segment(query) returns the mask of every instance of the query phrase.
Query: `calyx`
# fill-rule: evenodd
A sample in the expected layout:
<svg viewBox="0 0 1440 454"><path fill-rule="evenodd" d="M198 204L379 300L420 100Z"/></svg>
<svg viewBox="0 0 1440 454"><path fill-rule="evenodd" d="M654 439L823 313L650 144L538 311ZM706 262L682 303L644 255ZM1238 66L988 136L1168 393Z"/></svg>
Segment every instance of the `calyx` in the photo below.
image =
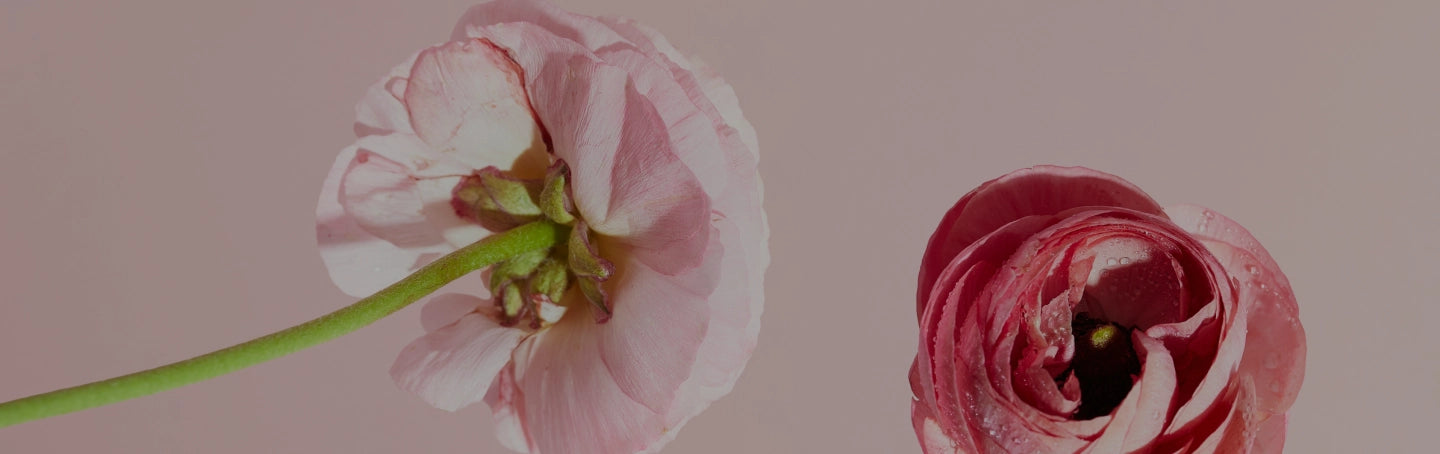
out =
<svg viewBox="0 0 1440 454"><path fill-rule="evenodd" d="M603 323L609 320L613 310L603 283L615 274L614 264L604 258L588 224L578 215L569 186L569 168L563 161L557 160L547 171L543 179L518 178L493 166L478 170L460 181L452 192L452 205L457 215L498 233L531 222L551 222L570 227L568 241L552 248L514 256L490 268L488 286L505 325L513 326L528 320L530 328L537 329L557 322L566 310L565 297L571 287L578 287L580 295L593 305L596 322Z"/></svg>

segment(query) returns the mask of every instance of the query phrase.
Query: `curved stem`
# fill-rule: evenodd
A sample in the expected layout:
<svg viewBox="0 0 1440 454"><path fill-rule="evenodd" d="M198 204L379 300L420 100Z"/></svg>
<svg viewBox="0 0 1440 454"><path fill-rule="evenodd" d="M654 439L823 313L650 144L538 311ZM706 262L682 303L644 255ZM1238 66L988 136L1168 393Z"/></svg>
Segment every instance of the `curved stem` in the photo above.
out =
<svg viewBox="0 0 1440 454"><path fill-rule="evenodd" d="M398 282L351 305L305 323L217 351L152 369L6 402L0 404L0 427L104 405L147 395L215 377L307 348L357 330L399 310L469 272L494 264L521 253L548 248L565 240L568 228L542 220L489 237L440 258Z"/></svg>

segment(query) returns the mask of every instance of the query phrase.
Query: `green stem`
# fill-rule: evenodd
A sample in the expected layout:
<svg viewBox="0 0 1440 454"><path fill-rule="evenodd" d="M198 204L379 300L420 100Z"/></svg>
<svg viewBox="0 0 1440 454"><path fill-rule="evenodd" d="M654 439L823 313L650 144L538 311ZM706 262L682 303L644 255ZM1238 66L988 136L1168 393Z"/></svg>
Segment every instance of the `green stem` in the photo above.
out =
<svg viewBox="0 0 1440 454"><path fill-rule="evenodd" d="M538 221L492 236L442 257L396 283L349 306L302 324L211 353L148 370L23 398L0 404L0 427L67 413L143 396L212 378L279 357L325 342L361 328L397 311L465 274L522 253L548 248L565 240L568 228L546 221Z"/></svg>

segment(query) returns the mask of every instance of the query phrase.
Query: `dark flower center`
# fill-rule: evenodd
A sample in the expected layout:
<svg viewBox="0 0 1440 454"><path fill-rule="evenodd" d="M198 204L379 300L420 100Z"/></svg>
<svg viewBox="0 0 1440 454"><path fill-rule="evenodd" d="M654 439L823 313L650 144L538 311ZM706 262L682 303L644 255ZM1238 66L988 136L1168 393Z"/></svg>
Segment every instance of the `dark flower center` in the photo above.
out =
<svg viewBox="0 0 1440 454"><path fill-rule="evenodd" d="M1056 378L1057 384L1063 384L1072 372L1080 385L1081 396L1079 408L1073 416L1074 420L1087 420L1110 414L1127 396L1140 372L1140 363L1131 340L1131 328L1092 318L1082 311L1072 319L1072 331L1076 337L1076 351L1070 366Z"/></svg>

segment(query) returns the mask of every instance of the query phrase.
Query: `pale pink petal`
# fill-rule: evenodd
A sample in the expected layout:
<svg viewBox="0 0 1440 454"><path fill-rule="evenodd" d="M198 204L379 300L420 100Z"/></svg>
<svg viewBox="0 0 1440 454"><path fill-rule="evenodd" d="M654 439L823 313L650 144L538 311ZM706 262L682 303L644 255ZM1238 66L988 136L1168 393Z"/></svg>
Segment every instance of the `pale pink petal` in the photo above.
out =
<svg viewBox="0 0 1440 454"><path fill-rule="evenodd" d="M405 166L365 149L360 149L343 176L340 189L340 199L346 214L353 218L361 227L376 236L402 247L423 247L443 243L439 230L429 225L423 213L424 203L417 181Z"/></svg>
<svg viewBox="0 0 1440 454"><path fill-rule="evenodd" d="M486 36L507 49L524 70L535 110L549 133L555 155L570 164L577 208L596 232L620 239L630 245L649 251L646 257L652 267L670 272L695 266L707 240L702 230L708 222L709 202L694 174L677 156L663 120L651 102L639 93L624 70L598 61L589 51L531 24L499 24L484 30Z"/></svg>
<svg viewBox="0 0 1440 454"><path fill-rule="evenodd" d="M367 136L340 153L325 182L317 208L317 237L322 257L336 285L351 296L367 296L397 281L435 258L487 235L487 231L475 224L458 218L449 206L450 192L458 178L433 175L429 172L446 167L442 163L419 170L414 163L423 161L427 152L424 144L412 136L393 134L384 136Z"/></svg>
<svg viewBox="0 0 1440 454"><path fill-rule="evenodd" d="M412 270L420 257L428 253L442 253L450 249L448 245L401 247L377 235L363 226L342 205L342 183L360 151L360 146L352 146L341 152L325 181L317 208L317 239L322 257L333 280L340 289L350 295L360 297L367 296L402 278Z"/></svg>
<svg viewBox="0 0 1440 454"><path fill-rule="evenodd" d="M985 183L964 196L946 213L930 240L921 263L918 291L918 302L926 301L932 285L939 273L955 255L983 236L1014 220L1033 215L1053 215L1072 208L1091 206L1127 208L1149 214L1164 215L1162 208L1140 189L1116 176L1080 167L1038 166L1017 171Z"/></svg>
<svg viewBox="0 0 1440 454"><path fill-rule="evenodd" d="M599 333L600 352L603 360L622 391L636 401L661 414L668 411L681 384L688 378L709 325L709 298L715 290L725 250L713 238L706 252L704 265L675 276L669 276L635 259L617 263L618 273L610 286L614 307L614 315Z"/></svg>
<svg viewBox="0 0 1440 454"><path fill-rule="evenodd" d="M390 73L370 87L363 98L356 106L356 120L354 128L357 137L372 135L385 135L394 133L413 134L408 111L403 100L406 86L418 52L409 57L401 64L393 68Z"/></svg>
<svg viewBox="0 0 1440 454"><path fill-rule="evenodd" d="M496 375L510 362L512 352L526 334L521 329L502 327L488 316L478 313L470 313L452 324L426 334L405 347L391 368L391 375L400 387L417 395L431 405L444 410L453 411L483 399Z"/></svg>
<svg viewBox="0 0 1440 454"><path fill-rule="evenodd" d="M536 453L567 453L628 454L642 451L665 436L671 428L664 415L657 413L624 392L603 359L599 340L606 325L594 324L588 304L577 307L557 324L527 339L528 354L517 353L516 380L524 398L521 410L524 427L529 428Z"/></svg>
<svg viewBox="0 0 1440 454"><path fill-rule="evenodd" d="M705 193L713 196L723 193L729 175L733 173L727 166L725 153L716 124L697 104L684 87L678 82L668 66L633 47L616 45L599 51L596 55L608 64L616 66L628 73L637 93L649 101L663 122L668 132L672 150L682 163L694 173Z"/></svg>
<svg viewBox="0 0 1440 454"><path fill-rule="evenodd" d="M429 298L422 308L420 318L423 329L428 332L434 331L456 322L465 315L475 311L483 306L487 301L473 295L456 293L445 293Z"/></svg>
<svg viewBox="0 0 1440 454"><path fill-rule="evenodd" d="M732 221L723 220L716 223L718 244L726 245L724 249L713 251L722 254L718 273L720 281L707 299L709 322L688 379L684 382L670 411L670 419L676 423L669 434L674 434L681 425L713 402L731 391L754 350L760 326L760 315L763 305L763 287L753 281L751 270L759 268L763 274L764 263L755 263L758 254L745 254L744 248L754 249L756 245L742 241L740 230Z"/></svg>
<svg viewBox="0 0 1440 454"><path fill-rule="evenodd" d="M473 169L489 166L511 169L524 151L531 151L543 157L543 138L530 107L520 69L498 48L483 40L469 39L450 42L424 50L417 56L403 98L416 134L436 151L466 164Z"/></svg>
<svg viewBox="0 0 1440 454"><path fill-rule="evenodd" d="M524 425L524 396L519 388L514 376L514 364L513 362L500 371L492 384L485 398L485 402L491 408L495 422L495 430L496 436L503 446L517 452L535 452L533 444Z"/></svg>
<svg viewBox="0 0 1440 454"><path fill-rule="evenodd" d="M666 38L654 29L627 18L602 17L598 19L635 46L648 54L656 54L671 64L675 80L691 93L691 98L701 110L716 117L716 123L725 127L719 128L721 135L735 134L742 145L754 157L758 157L758 143L754 128L744 117L740 109L738 99L732 87L715 71L698 58L693 56L687 58L671 45Z"/></svg>
<svg viewBox="0 0 1440 454"><path fill-rule="evenodd" d="M758 138L754 128L742 114L740 108L739 101L734 89L712 68L700 59L692 57L691 61L692 65L691 70L695 75L705 96L713 102L715 107L724 120L726 124L735 129L739 139L752 156L758 158L759 153Z"/></svg>
<svg viewBox="0 0 1440 454"><path fill-rule="evenodd" d="M569 427L563 432L532 432L538 452L634 453L657 447L673 437L673 431L710 402L677 393L704 391L696 385L727 386L739 369L716 371L695 364L702 359L696 355L710 332L712 303L726 310L725 316L738 318L741 326L748 322L748 313L735 317L734 310L745 310L744 290L729 290L740 295L733 298L715 294L725 252L715 240L704 254L705 264L674 276L659 273L636 259L619 263L612 287L615 312L607 324L594 324L585 305L571 306L572 313L535 337L530 351L517 364L517 378L525 395L544 395L544 399L526 400L526 427ZM748 345L718 346L728 357L705 358L723 361L727 367L744 361L735 361L734 357L748 355ZM706 382L685 386L693 370L724 373L724 376L700 377ZM734 334L718 333L721 341L738 339ZM739 352L724 352L725 347L744 349ZM741 330L739 340L750 334Z"/></svg>

